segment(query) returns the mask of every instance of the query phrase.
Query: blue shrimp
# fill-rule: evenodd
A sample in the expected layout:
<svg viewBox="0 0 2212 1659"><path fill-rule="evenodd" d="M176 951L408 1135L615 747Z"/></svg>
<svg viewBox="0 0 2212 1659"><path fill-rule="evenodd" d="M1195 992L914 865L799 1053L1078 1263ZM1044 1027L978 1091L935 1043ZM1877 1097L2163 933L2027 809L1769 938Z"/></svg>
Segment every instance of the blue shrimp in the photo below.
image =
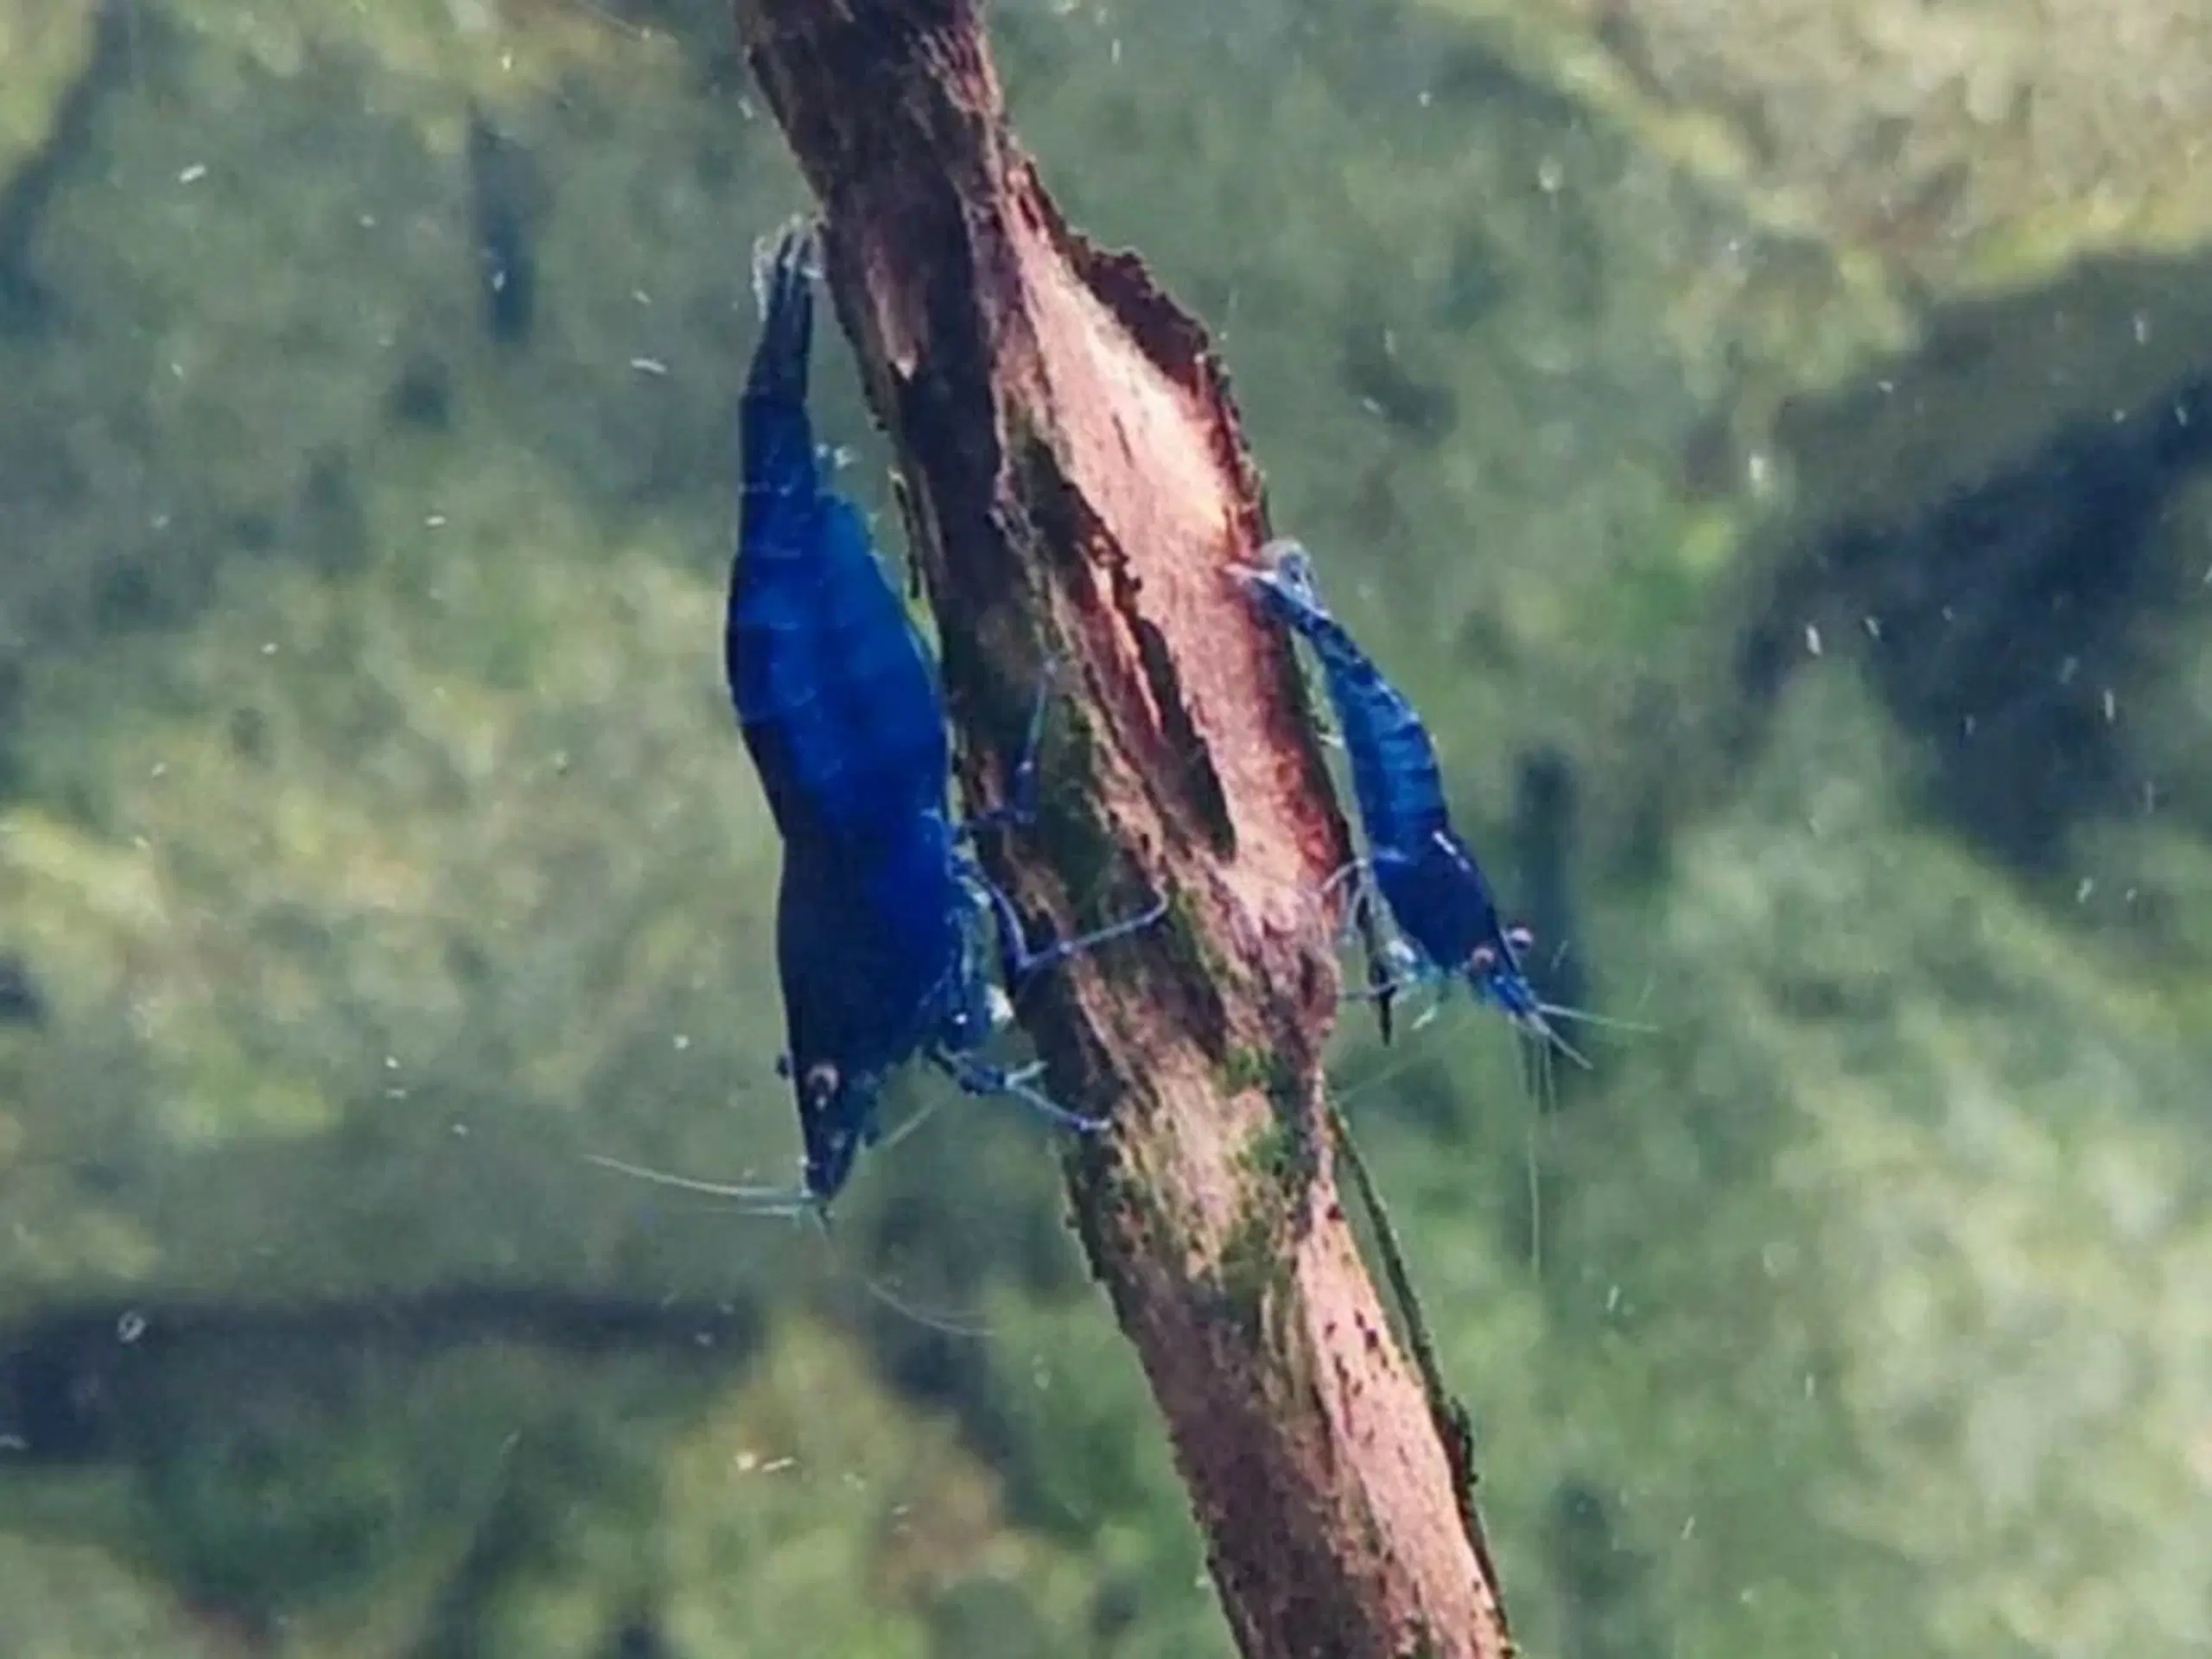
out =
<svg viewBox="0 0 2212 1659"><path fill-rule="evenodd" d="M1589 1063L1560 1033L1553 1020L1588 1016L1541 999L1522 963L1534 940L1526 928L1502 924L1493 895L1471 850L1451 824L1433 742L1410 702L1389 682L1321 601L1305 549L1285 539L1262 549L1261 566L1232 568L1265 611L1308 640L1320 661L1334 717L1349 758L1369 853L1332 877L1329 886L1371 877L1400 932L1401 977L1370 988L1370 997L1461 976L1478 1000L1497 1008L1542 1051L1555 1050L1586 1068Z"/></svg>
<svg viewBox="0 0 2212 1659"><path fill-rule="evenodd" d="M913 1058L926 1058L967 1095L1015 1096L1056 1122L1088 1130L1102 1124L1064 1109L1031 1084L1039 1065L1010 1070L985 1062L979 1051L1012 1018L1009 997L990 972L987 922L997 924L1004 986L1159 920L1167 906L1033 951L1011 901L983 875L969 847L979 830L1032 821L1049 679L1039 688L1007 806L963 823L949 817L950 748L942 697L920 638L875 556L858 509L828 488L806 404L812 328L812 234L794 226L756 264L763 327L740 404L743 474L740 534L726 615L725 661L733 703L785 847L776 932L788 1042L778 1070L793 1083L804 1149L801 1190L745 1192L760 1207L825 1214L861 1149L879 1139L878 1096L889 1074Z"/></svg>

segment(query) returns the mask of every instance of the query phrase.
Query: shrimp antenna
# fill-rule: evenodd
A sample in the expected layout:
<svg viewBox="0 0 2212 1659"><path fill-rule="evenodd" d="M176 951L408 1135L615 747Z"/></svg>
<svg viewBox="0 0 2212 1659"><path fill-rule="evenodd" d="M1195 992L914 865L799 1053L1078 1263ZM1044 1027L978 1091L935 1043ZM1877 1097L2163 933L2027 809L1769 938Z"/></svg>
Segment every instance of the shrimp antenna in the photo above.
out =
<svg viewBox="0 0 2212 1659"><path fill-rule="evenodd" d="M832 1227L827 1205L803 1189L713 1182L637 1165L601 1154L587 1154L586 1162L667 1188L734 1200L742 1213L799 1220L812 1218L818 1223L842 1266L870 1296L913 1322L956 1338L981 1340L990 1334L990 1326L982 1319L927 1307L902 1297L879 1279L858 1269L842 1248L842 1238ZM893 1145L920 1126L935 1110L934 1105L914 1115L887 1142Z"/></svg>
<svg viewBox="0 0 2212 1659"><path fill-rule="evenodd" d="M744 1212L798 1218L820 1211L818 1201L804 1189L715 1182L635 1165L602 1154L587 1154L584 1159L593 1165L664 1187L734 1200Z"/></svg>
<svg viewBox="0 0 2212 1659"><path fill-rule="evenodd" d="M1540 1004L1541 1012L1523 1015L1515 1021L1529 1039L1538 1051L1547 1055L1555 1050L1586 1071L1595 1070L1591 1061L1553 1026L1546 1016L1554 1011Z"/></svg>
<svg viewBox="0 0 2212 1659"><path fill-rule="evenodd" d="M1537 1102L1537 1109L1528 1116L1523 1126L1524 1168L1529 1224L1529 1258L1532 1276L1541 1283L1543 1273L1542 1230L1543 1227L1542 1155L1538 1142L1554 1098L1555 1085L1552 1067L1552 1050L1549 1042L1531 1042L1523 1047L1524 1082Z"/></svg>
<svg viewBox="0 0 2212 1659"><path fill-rule="evenodd" d="M1590 1011L1549 1002L1539 1002L1538 1007L1541 1014L1551 1018L1564 1019L1596 1027L1646 1034L1656 1034L1661 1028L1655 1025L1599 1014Z"/></svg>
<svg viewBox="0 0 2212 1659"><path fill-rule="evenodd" d="M991 1335L991 1326L979 1316L972 1317L949 1311L931 1308L901 1297L885 1282L868 1274L855 1274L856 1280L871 1297L912 1321L950 1337L971 1340L984 1340Z"/></svg>

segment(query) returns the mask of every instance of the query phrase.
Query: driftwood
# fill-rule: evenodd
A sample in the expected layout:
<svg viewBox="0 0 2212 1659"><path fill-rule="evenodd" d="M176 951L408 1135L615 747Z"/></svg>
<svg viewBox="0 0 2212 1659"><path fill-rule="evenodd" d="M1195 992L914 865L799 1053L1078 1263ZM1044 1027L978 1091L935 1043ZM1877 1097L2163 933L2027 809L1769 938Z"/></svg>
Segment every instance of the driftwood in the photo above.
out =
<svg viewBox="0 0 2212 1659"><path fill-rule="evenodd" d="M1050 913L1064 931L1171 895L1163 925L1025 987L1021 1010L1058 1098L1116 1121L1069 1156L1077 1226L1163 1411L1234 1634L1248 1656L1503 1656L1511 1647L1474 1509L1465 1419L1405 1361L1337 1199L1319 1061L1339 985L1315 895L1349 849L1286 645L1260 624L1224 569L1254 555L1267 533L1260 483L1207 338L1130 257L1101 251L1065 225L1011 136L972 0L737 0L740 39L823 211L826 276L876 412L897 449L909 538L944 635L944 673L972 801L999 794L995 768L1046 657L1064 652L1043 832L989 838L992 868L1030 918Z"/></svg>

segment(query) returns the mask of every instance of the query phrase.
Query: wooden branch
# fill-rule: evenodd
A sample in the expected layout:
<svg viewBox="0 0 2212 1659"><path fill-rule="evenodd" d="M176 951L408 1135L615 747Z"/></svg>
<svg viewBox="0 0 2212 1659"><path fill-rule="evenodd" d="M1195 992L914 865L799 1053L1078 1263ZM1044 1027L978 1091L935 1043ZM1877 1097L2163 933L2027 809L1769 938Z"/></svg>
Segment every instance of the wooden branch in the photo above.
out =
<svg viewBox="0 0 2212 1659"><path fill-rule="evenodd" d="M1050 912L1063 931L1172 894L1162 925L1023 987L1022 1010L1058 1098L1116 1120L1070 1156L1077 1225L1164 1412L1231 1625L1248 1656L1501 1656L1511 1647L1472 1503L1465 1431L1407 1367L1337 1201L1321 1096L1320 1044L1333 1019L1338 983L1317 894L1350 849L1283 642L1262 627L1224 567L1255 555L1267 529L1260 485L1207 338L1130 257L1099 251L1065 224L1011 135L971 0L737 0L741 35L755 74L824 207L827 276L878 413L899 451L907 529L943 631L945 678L974 796L998 792L986 754L1004 758L1046 655L1068 653L1048 745L1045 830L995 838L992 868L1030 918Z"/></svg>

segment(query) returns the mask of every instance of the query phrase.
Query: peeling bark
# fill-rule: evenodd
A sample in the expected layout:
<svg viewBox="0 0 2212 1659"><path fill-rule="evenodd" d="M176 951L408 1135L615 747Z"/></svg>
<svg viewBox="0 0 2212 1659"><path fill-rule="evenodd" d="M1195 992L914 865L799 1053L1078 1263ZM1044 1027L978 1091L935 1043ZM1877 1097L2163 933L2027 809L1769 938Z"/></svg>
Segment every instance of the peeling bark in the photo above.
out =
<svg viewBox="0 0 2212 1659"><path fill-rule="evenodd" d="M1465 1423L1406 1363L1337 1200L1319 1048L1334 1016L1338 982L1316 893L1350 850L1285 643L1263 627L1224 569L1265 539L1262 492L1210 342L1130 256L1101 251L1065 225L1010 134L971 0L738 0L741 41L824 211L827 277L875 407L899 453L907 530L944 637L944 671L972 800L997 796L994 768L1047 655L1068 654L1047 751L1048 823L984 849L1019 906L1068 930L1170 894L1166 922L1023 988L1022 1011L1060 1100L1116 1121L1069 1156L1076 1224L1164 1413L1235 1636L1248 1656L1499 1657L1512 1650L1472 1502Z"/></svg>

